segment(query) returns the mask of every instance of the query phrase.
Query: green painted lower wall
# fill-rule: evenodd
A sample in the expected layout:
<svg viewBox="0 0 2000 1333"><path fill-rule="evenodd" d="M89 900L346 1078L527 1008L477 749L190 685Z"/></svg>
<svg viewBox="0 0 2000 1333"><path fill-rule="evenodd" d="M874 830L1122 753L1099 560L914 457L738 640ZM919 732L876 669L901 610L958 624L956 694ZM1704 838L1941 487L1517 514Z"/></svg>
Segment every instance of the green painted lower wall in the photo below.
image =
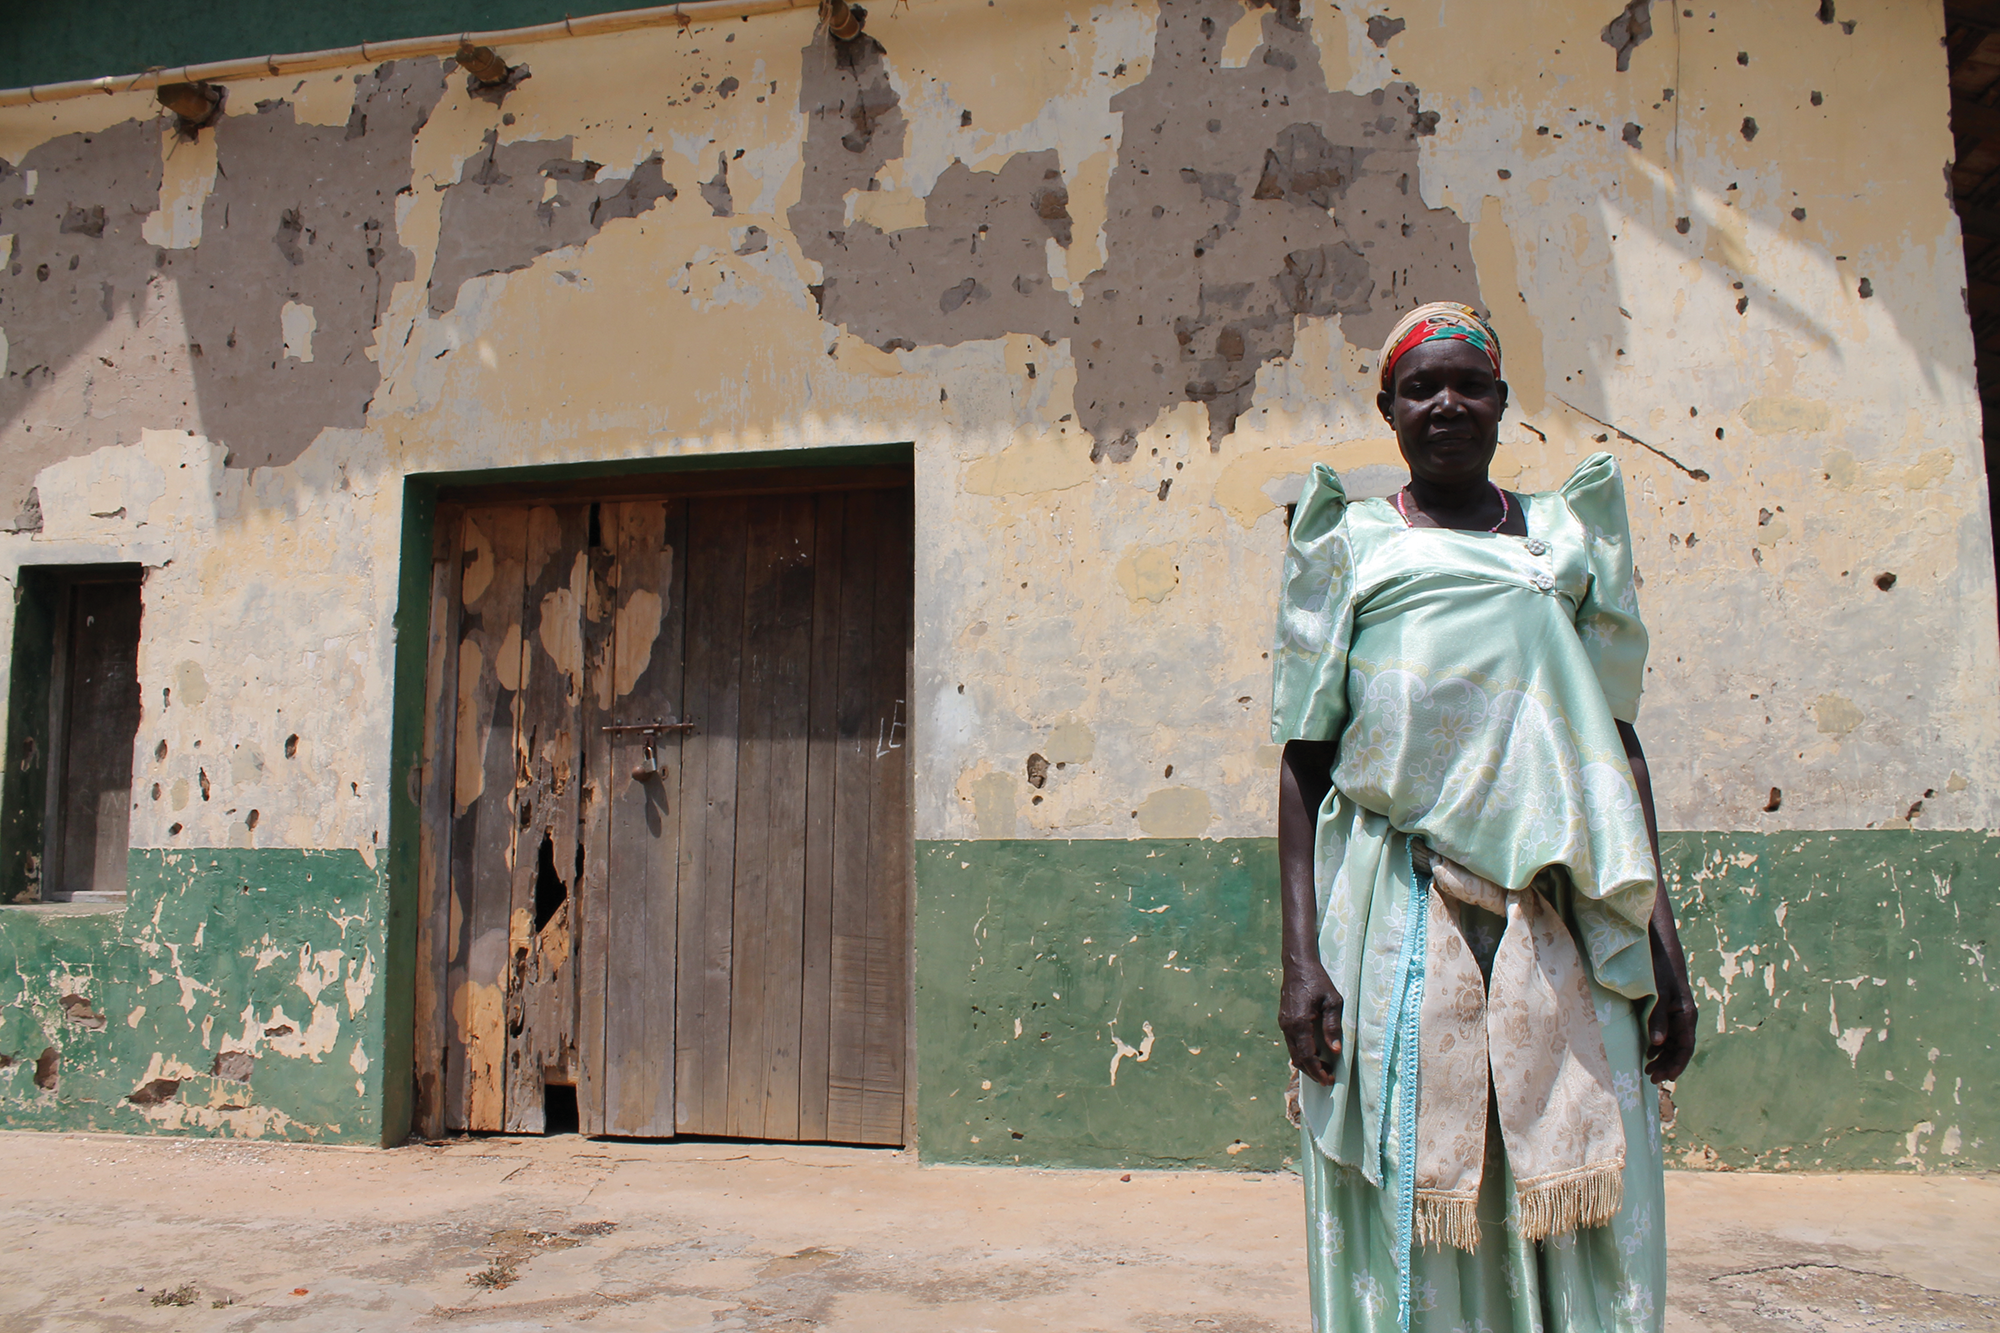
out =
<svg viewBox="0 0 2000 1333"><path fill-rule="evenodd" d="M1279 924L1274 840L919 842L917 849L916 1014L918 1148L925 1161L1081 1166L1279 1166L1295 1149L1296 1135L1283 1117L1286 1060L1273 1023Z"/></svg>
<svg viewBox="0 0 2000 1333"><path fill-rule="evenodd" d="M916 1075L920 1154L928 1161L1071 1166L1279 1167L1296 1142L1281 1113L1286 1061L1272 1021L1278 931L1273 840L927 842L918 844ZM2000 1166L2000 982L1988 957L2000 935L2000 836L1981 832L1844 831L1795 834L1669 833L1662 846L1703 1011L1699 1051L1678 1088L1670 1151L1681 1165L1783 1169L1993 1169ZM130 901L120 912L66 915L56 908L0 907L0 1127L175 1132L371 1143L400 1138L408 1077L408 983L390 975L389 876L352 851L210 850L133 852Z"/></svg>
<svg viewBox="0 0 2000 1333"><path fill-rule="evenodd" d="M1990 1094L2000 1083L2000 937L2000 834L1862 830L1787 834L1673 833L1662 844L1703 1018L1697 1055L1682 1081L1669 1149L1686 1165L1779 1169L2000 1168L2000 1109Z"/></svg>
<svg viewBox="0 0 2000 1333"><path fill-rule="evenodd" d="M916 1024L919 1148L925 1160L1069 1166L1204 1166L1265 1169L1282 1164L1296 1142L1281 1113L1286 1061L1273 1021L1279 928L1274 840L919 842ZM1699 1051L1678 1087L1672 1158L1685 1166L1823 1169L2000 1167L2000 1111L1987 1093L2000 1082L2000 985L1987 960L2000 929L2000 838L1984 832L1840 831L1773 835L1696 832L1667 834L1662 850L1703 1012Z"/></svg>
<svg viewBox="0 0 2000 1333"><path fill-rule="evenodd" d="M60 907L0 907L0 1123L5 1128L190 1133L374 1144L383 1138L385 883L358 853L196 848L188 851L141 850L131 853L128 902L120 912L63 915Z"/></svg>

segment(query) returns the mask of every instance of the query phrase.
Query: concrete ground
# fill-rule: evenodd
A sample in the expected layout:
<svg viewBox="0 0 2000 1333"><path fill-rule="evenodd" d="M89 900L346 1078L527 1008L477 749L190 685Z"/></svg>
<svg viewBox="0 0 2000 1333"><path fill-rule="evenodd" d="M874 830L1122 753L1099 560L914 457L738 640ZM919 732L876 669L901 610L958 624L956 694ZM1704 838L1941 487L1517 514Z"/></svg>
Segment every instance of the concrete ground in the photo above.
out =
<svg viewBox="0 0 2000 1333"><path fill-rule="evenodd" d="M1041 1333L1042 1329L1246 1332L1304 1329L1300 1189L1295 1176L919 1167L907 1153L815 1147L493 1138L380 1151L237 1142L0 1133L0 1330L466 1330L849 1330L853 1333ZM1667 1327L1675 1333L1831 1333L2000 1328L2000 1179L1985 1177L1674 1175L1668 1181L1672 1286Z"/></svg>

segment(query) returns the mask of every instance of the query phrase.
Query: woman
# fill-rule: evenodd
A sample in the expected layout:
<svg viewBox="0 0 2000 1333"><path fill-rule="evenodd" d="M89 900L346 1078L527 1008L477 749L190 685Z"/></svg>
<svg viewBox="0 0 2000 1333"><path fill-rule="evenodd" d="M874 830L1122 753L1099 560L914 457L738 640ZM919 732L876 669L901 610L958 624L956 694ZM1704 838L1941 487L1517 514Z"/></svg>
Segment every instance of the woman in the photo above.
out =
<svg viewBox="0 0 2000 1333"><path fill-rule="evenodd" d="M1394 429L1412 481L1392 499L1348 502L1332 469L1318 465L1292 518L1274 669L1273 739L1282 743L1279 830L1284 939L1280 1021L1300 1083L1312 1306L1318 1333L1412 1329L1427 1333L1638 1333L1662 1327L1666 1290L1659 1104L1642 1079L1673 1080L1691 1056L1696 1014L1668 898L1657 878L1657 834L1648 774L1634 728L1648 639L1637 609L1622 481L1609 455L1589 457L1556 492L1513 496L1487 479L1507 398L1496 333L1468 307L1434 303L1404 317L1382 351L1380 407Z"/></svg>

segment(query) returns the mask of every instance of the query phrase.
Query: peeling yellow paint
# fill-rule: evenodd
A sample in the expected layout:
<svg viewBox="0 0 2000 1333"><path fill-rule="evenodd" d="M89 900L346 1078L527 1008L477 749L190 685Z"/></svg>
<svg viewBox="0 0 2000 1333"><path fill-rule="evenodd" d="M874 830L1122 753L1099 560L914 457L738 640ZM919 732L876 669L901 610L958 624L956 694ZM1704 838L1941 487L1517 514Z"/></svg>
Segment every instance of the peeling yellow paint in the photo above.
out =
<svg viewBox="0 0 2000 1333"><path fill-rule="evenodd" d="M1828 403L1790 398L1759 398L1746 403L1739 413L1745 425L1752 430L1764 435L1803 434L1824 434L1831 422L1831 408Z"/></svg>
<svg viewBox="0 0 2000 1333"><path fill-rule="evenodd" d="M1838 736L1852 732L1864 719L1864 714L1852 701L1840 695L1827 693L1815 700L1813 707L1817 732Z"/></svg>
<svg viewBox="0 0 2000 1333"><path fill-rule="evenodd" d="M988 772L970 782L968 790L974 809L974 823L982 838L1003 838L1015 836L1017 823L1017 801L1018 781L1011 774L1003 772Z"/></svg>
<svg viewBox="0 0 2000 1333"><path fill-rule="evenodd" d="M1168 838L1200 837L1206 833L1214 817L1211 801L1206 792L1194 787L1178 786L1154 790L1137 808L1139 828L1149 836Z"/></svg>
<svg viewBox="0 0 2000 1333"><path fill-rule="evenodd" d="M1525 416L1538 417L1545 409L1546 379L1541 326L1524 299L1516 258L1517 246L1510 230L1502 200L1489 194L1481 200L1479 216L1473 228L1471 244L1482 291L1490 305L1490 316L1501 339L1505 361L1503 368L1513 406Z"/></svg>
<svg viewBox="0 0 2000 1333"><path fill-rule="evenodd" d="M1089 725L1071 715L1060 720L1050 731L1042 752L1051 763L1068 764L1082 764L1090 761L1095 751L1095 735Z"/></svg>
<svg viewBox="0 0 2000 1333"><path fill-rule="evenodd" d="M973 461L963 469L963 489L969 494L992 496L1043 494L1081 486L1095 479L1098 471L1089 458L1090 440L1079 432L1045 432L1017 431L1012 442L993 456Z"/></svg>
<svg viewBox="0 0 2000 1333"><path fill-rule="evenodd" d="M1135 604L1142 601L1158 605L1177 589L1181 581L1175 548L1166 545L1134 549L1121 558L1116 568L1117 579L1128 600Z"/></svg>

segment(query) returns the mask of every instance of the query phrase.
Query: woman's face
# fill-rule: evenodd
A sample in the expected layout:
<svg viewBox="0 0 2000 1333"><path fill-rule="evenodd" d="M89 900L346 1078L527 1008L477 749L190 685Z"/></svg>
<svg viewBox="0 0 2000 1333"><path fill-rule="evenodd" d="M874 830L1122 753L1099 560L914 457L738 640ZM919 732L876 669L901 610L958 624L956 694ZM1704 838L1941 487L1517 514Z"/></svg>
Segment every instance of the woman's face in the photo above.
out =
<svg viewBox="0 0 2000 1333"><path fill-rule="evenodd" d="M1497 378L1486 354L1468 342L1456 338L1427 341L1406 353L1395 365L1392 389L1378 395L1379 407L1396 432L1399 446L1414 479L1454 488L1484 480L1497 445L1498 426L1507 403L1507 385Z"/></svg>

